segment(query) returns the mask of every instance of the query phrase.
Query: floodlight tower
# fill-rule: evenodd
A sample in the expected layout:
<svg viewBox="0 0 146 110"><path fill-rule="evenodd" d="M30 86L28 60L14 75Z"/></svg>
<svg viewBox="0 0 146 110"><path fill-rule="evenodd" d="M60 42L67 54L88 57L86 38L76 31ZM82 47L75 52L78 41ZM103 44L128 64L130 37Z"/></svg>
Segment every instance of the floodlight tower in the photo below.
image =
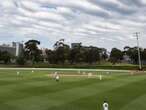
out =
<svg viewBox="0 0 146 110"><path fill-rule="evenodd" d="M137 45L138 55L139 66L139 70L143 69L142 68L141 57L139 45L139 36L140 32L135 32L137 33L134 33L136 37L137 41Z"/></svg>

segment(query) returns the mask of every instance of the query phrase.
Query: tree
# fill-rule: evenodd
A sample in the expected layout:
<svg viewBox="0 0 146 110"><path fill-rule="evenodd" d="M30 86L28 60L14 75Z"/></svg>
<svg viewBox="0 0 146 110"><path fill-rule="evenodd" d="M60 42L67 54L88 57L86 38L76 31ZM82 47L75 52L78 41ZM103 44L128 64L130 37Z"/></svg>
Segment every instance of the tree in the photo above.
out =
<svg viewBox="0 0 146 110"><path fill-rule="evenodd" d="M2 52L0 50L0 62L2 59Z"/></svg>
<svg viewBox="0 0 146 110"><path fill-rule="evenodd" d="M45 52L46 52L47 60L50 64L52 64L56 63L55 54L56 53L52 50L50 50L46 49Z"/></svg>
<svg viewBox="0 0 146 110"><path fill-rule="evenodd" d="M145 48L141 54L142 54L142 58L141 56L142 60L142 63L145 64L146 64L146 50Z"/></svg>
<svg viewBox="0 0 146 110"><path fill-rule="evenodd" d="M82 44L78 45L74 47L70 50L70 55L69 56L70 62L71 64L76 63L86 62L85 61L86 57L85 54L86 50L85 47L84 47L80 45Z"/></svg>
<svg viewBox="0 0 146 110"><path fill-rule="evenodd" d="M26 61L24 56L18 56L16 59L16 63L19 65L23 65L27 62Z"/></svg>
<svg viewBox="0 0 146 110"><path fill-rule="evenodd" d="M76 56L77 52L78 54L78 50L74 48L70 50L69 59L70 64L74 64L76 62L76 58L75 60Z"/></svg>
<svg viewBox="0 0 146 110"><path fill-rule="evenodd" d="M144 49L142 53L142 59L145 60L146 60L146 49Z"/></svg>
<svg viewBox="0 0 146 110"><path fill-rule="evenodd" d="M98 49L100 56L100 60L101 60L105 61L108 57L107 50L104 48L98 48Z"/></svg>
<svg viewBox="0 0 146 110"><path fill-rule="evenodd" d="M96 63L98 61L100 61L100 57L99 48L90 46L91 47L87 48L85 56L86 55L87 56L86 59L87 63L91 63L89 64Z"/></svg>
<svg viewBox="0 0 146 110"><path fill-rule="evenodd" d="M41 60L41 53L42 53L40 49L39 50L38 45L40 45L40 41L34 40L30 40L26 42L25 45L25 51L24 49L25 53L25 56L27 59L32 61L32 63L37 62Z"/></svg>
<svg viewBox="0 0 146 110"><path fill-rule="evenodd" d="M64 41L66 40L63 39L61 39L54 44L54 48L55 50L60 47L64 45Z"/></svg>
<svg viewBox="0 0 146 110"><path fill-rule="evenodd" d="M123 58L123 52L120 50L116 48L113 48L111 51L110 57L110 61L114 64L120 62Z"/></svg>
<svg viewBox="0 0 146 110"><path fill-rule="evenodd" d="M55 43L54 46L54 51L53 56L54 54L54 59L55 63L62 63L63 64L68 61L69 58L70 48L67 44L64 43L64 39L61 39Z"/></svg>
<svg viewBox="0 0 146 110"><path fill-rule="evenodd" d="M138 52L137 47L130 47L126 46L125 48L124 46L124 54L128 55L131 59L133 62L133 63L138 64ZM143 49L141 47L140 50L141 55L142 57L142 53Z"/></svg>
<svg viewBox="0 0 146 110"><path fill-rule="evenodd" d="M10 63L11 57L12 59L12 56L9 52L5 51L3 52L1 52L1 60L4 61L5 65L6 64Z"/></svg>
<svg viewBox="0 0 146 110"><path fill-rule="evenodd" d="M24 54L24 50L22 50L22 53L17 57L16 58L16 64L20 65L24 65L26 62L26 60Z"/></svg>
<svg viewBox="0 0 146 110"><path fill-rule="evenodd" d="M81 45L77 45L73 47L70 51L70 58L69 56L70 62L71 64L78 63L91 63L89 64L96 63L98 60L99 62L101 58L100 57L100 49L96 47L90 46L91 47L83 46L80 44Z"/></svg>

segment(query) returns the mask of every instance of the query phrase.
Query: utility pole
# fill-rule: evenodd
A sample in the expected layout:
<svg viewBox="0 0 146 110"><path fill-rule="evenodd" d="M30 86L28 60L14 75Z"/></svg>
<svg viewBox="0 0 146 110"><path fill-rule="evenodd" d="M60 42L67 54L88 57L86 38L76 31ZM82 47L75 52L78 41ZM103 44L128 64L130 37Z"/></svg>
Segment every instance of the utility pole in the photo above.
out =
<svg viewBox="0 0 146 110"><path fill-rule="evenodd" d="M142 68L141 58L139 45L139 36L140 32L135 32L137 33L134 33L136 37L137 41L137 45L138 55L139 66L139 70L143 69Z"/></svg>

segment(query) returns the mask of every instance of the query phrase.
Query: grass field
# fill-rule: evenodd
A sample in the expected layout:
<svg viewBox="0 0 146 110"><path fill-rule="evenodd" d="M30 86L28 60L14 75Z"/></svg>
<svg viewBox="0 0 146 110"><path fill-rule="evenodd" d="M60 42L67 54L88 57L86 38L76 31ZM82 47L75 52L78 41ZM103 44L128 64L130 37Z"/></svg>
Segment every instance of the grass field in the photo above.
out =
<svg viewBox="0 0 146 110"><path fill-rule="evenodd" d="M3 110L102 110L102 104L105 99L109 101L110 110L146 110L146 75L139 73L132 75L128 73L121 73L111 72L108 74L105 72L91 72L95 76L89 77L84 71L84 77L82 72L77 72L73 71L73 72L68 71L66 72L64 71L60 72L61 78L59 82L57 82L51 77L52 71L35 71L33 72L29 70L19 70L20 74L17 74L18 70L0 70L0 109ZM99 80L98 75L102 74L104 80Z"/></svg>

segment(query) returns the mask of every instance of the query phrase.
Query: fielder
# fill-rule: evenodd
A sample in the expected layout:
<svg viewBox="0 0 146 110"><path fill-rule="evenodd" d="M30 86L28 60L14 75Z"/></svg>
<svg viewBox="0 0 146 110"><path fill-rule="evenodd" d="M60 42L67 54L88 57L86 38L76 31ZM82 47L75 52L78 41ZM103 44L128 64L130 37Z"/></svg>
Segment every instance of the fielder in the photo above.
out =
<svg viewBox="0 0 146 110"><path fill-rule="evenodd" d="M58 74L56 71L53 76L53 77L55 80Z"/></svg>
<svg viewBox="0 0 146 110"><path fill-rule="evenodd" d="M107 102L108 101L104 101L103 106L103 110L109 110L109 106Z"/></svg>
<svg viewBox="0 0 146 110"><path fill-rule="evenodd" d="M58 82L60 78L59 75L56 75L55 80Z"/></svg>

